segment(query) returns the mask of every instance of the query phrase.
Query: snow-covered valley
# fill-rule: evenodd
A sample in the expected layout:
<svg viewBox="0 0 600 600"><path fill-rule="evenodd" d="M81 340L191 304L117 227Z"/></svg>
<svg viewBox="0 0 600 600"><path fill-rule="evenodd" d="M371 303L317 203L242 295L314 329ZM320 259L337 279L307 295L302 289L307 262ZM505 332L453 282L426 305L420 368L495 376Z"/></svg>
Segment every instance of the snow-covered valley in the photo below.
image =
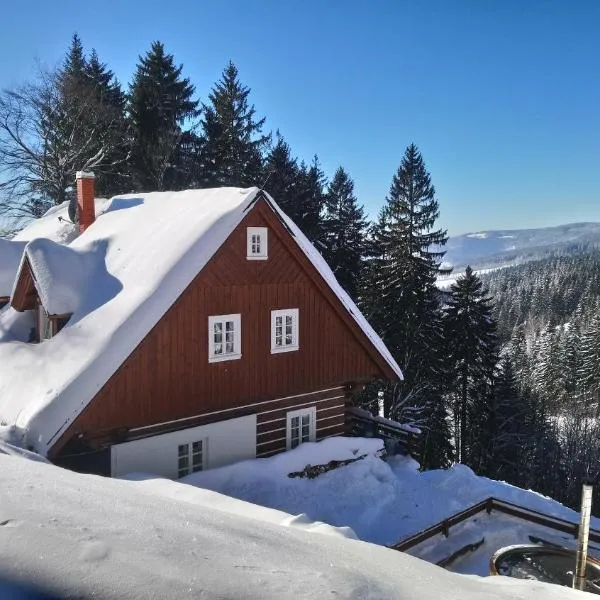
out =
<svg viewBox="0 0 600 600"><path fill-rule="evenodd" d="M450 237L444 249L446 253L444 260L461 272L468 264L479 271L486 268L497 268L547 257L553 254L572 254L596 248L600 245L600 223L572 223L558 226L532 229L492 230L453 236Z"/></svg>

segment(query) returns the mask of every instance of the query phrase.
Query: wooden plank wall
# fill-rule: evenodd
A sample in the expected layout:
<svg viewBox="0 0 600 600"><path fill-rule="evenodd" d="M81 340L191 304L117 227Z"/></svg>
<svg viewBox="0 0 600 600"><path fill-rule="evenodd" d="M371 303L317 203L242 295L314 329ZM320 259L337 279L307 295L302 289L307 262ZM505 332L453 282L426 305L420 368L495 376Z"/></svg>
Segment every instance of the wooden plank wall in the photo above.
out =
<svg viewBox="0 0 600 600"><path fill-rule="evenodd" d="M358 328L352 329L307 273L306 266L291 250L289 234L262 199L249 212L227 241L170 309L67 430L55 447L57 449L75 435L121 428L134 428L313 391L322 390L385 375L380 365L366 349ZM242 359L215 363L208 363L208 316L241 313ZM277 354L270 353L271 309L299 308L299 350ZM247 226L267 226L269 230L268 261L250 261L246 260L246 230ZM334 405L319 407L319 419L330 419L331 431L342 431L343 419L335 413L326 414ZM266 445L267 438L260 437L263 451L271 451L276 445Z"/></svg>
<svg viewBox="0 0 600 600"><path fill-rule="evenodd" d="M273 405L265 408L261 407L261 412L257 412L257 457L264 457L269 456L286 449L286 433L287 421L286 416L288 411L316 407L316 439L318 440L334 435L343 435L345 428L345 393L342 387L325 390L310 395L277 400Z"/></svg>

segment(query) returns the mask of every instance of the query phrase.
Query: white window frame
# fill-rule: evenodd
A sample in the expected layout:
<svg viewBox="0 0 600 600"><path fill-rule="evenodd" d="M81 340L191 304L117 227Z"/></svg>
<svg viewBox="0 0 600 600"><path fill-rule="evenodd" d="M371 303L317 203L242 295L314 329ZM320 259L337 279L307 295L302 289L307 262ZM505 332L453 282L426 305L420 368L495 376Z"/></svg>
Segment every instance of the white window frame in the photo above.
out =
<svg viewBox="0 0 600 600"><path fill-rule="evenodd" d="M292 444L292 421L295 417L300 419L299 426L300 427L298 444L293 447L297 447L303 443L316 441L316 407L312 405L312 407L291 411L286 414L286 446L287 450L293 449ZM309 432L308 439L303 439L302 434L302 417L309 416Z"/></svg>
<svg viewBox="0 0 600 600"><path fill-rule="evenodd" d="M39 336L40 342L53 338L52 332L53 328L52 323L45 310L41 302L38 306L38 316Z"/></svg>
<svg viewBox="0 0 600 600"><path fill-rule="evenodd" d="M247 260L268 260L268 227L247 227ZM257 240L253 239L253 236L258 236ZM258 244L258 249L256 245L256 244Z"/></svg>
<svg viewBox="0 0 600 600"><path fill-rule="evenodd" d="M195 441L181 443L177 445L177 478L179 479L195 472L199 472L205 470L206 460L206 453L207 445L205 439L193 440ZM184 467L181 466L181 458L187 458L187 465ZM188 450L182 455L181 451L184 447ZM194 461L199 456L200 458L200 463ZM198 453L196 444L200 444L200 448Z"/></svg>
<svg viewBox="0 0 600 600"><path fill-rule="evenodd" d="M271 311L271 353L274 354L299 350L299 308L292 308L290 309L275 310ZM283 322L282 341L285 341L286 334L285 327L285 322L287 317L291 317L292 321L291 343L279 345L277 343L277 320L280 316Z"/></svg>
<svg viewBox="0 0 600 600"><path fill-rule="evenodd" d="M241 314L230 314L228 315L209 316L208 321L208 359L209 363L240 359L241 355ZM221 323L222 339L221 344L225 345L226 341L226 322L233 322L233 352L229 352L215 353L215 346L217 342L214 341L215 330L215 325Z"/></svg>

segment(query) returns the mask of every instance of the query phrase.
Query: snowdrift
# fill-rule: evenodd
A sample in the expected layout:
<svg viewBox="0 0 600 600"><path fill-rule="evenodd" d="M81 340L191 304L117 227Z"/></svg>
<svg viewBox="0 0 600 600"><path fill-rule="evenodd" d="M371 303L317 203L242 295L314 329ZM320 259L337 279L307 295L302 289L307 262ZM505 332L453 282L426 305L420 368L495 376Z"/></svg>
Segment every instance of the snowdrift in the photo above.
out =
<svg viewBox="0 0 600 600"><path fill-rule="evenodd" d="M537 597L549 600L586 598L579 592L535 582L496 577L483 579L456 575L407 555L370 544L327 535L319 535L276 524L274 515L247 503L177 483L160 481L130 482L76 474L48 464L0 453L0 581L24 582L67 596L105 598L179 598L190 597L239 599L326 598L361 598L405 600L498 600Z"/></svg>

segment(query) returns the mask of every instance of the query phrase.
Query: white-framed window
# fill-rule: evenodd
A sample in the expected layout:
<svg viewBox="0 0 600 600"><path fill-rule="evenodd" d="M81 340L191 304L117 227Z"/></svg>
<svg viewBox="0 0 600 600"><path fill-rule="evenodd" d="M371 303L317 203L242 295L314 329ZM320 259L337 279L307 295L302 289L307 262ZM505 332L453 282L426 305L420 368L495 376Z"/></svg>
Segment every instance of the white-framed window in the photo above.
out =
<svg viewBox="0 0 600 600"><path fill-rule="evenodd" d="M268 229L265 227L247 227L247 260L266 260L268 257Z"/></svg>
<svg viewBox="0 0 600 600"><path fill-rule="evenodd" d="M299 346L299 309L292 309L276 310L271 312L271 353L277 353L298 350Z"/></svg>
<svg viewBox="0 0 600 600"><path fill-rule="evenodd" d="M241 314L229 314L231 315L213 316L209 316L208 329L208 350L209 362L216 362L241 358Z"/></svg>
<svg viewBox="0 0 600 600"><path fill-rule="evenodd" d="M40 341L46 340L52 338L52 323L47 314L42 304L38 304L38 311L39 335Z"/></svg>
<svg viewBox="0 0 600 600"><path fill-rule="evenodd" d="M316 407L312 407L293 411L287 413L286 444L288 450L292 449L305 442L314 442L316 438Z"/></svg>
<svg viewBox="0 0 600 600"><path fill-rule="evenodd" d="M203 440L199 440L192 442L178 445L178 478L181 478L191 473L203 470L204 464L205 449Z"/></svg>

